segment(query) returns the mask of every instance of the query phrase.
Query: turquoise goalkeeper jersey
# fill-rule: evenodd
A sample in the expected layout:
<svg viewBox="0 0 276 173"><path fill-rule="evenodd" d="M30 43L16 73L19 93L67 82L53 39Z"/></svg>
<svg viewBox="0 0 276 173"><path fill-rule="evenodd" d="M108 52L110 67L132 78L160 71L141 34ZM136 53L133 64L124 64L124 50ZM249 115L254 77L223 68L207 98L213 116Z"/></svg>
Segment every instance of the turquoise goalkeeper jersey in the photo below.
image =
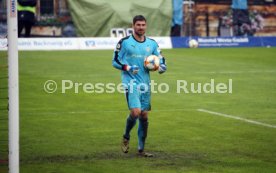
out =
<svg viewBox="0 0 276 173"><path fill-rule="evenodd" d="M156 41L147 37L144 38L146 39L142 42L137 41L134 37L135 36L131 35L121 39L118 43L114 51L112 63L114 67L120 70L122 70L121 74L122 82L127 85L130 84L131 80L133 80L132 82L137 84L141 84L142 83L149 86L150 80L150 76L149 72L144 66L144 59L150 55L155 55L159 57L160 59L160 63L163 63L164 59L161 55L161 52ZM127 65L131 66L135 65L139 67L139 70L137 74L133 74L130 72L126 71L126 69Z"/></svg>

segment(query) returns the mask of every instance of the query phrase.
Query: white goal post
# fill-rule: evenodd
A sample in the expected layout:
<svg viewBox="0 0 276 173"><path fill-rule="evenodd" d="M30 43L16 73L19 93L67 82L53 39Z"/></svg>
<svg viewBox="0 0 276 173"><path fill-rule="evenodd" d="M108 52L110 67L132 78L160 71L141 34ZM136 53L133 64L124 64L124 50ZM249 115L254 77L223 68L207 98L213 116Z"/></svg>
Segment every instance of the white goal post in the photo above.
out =
<svg viewBox="0 0 276 173"><path fill-rule="evenodd" d="M7 9L8 31L8 78L9 78L8 82L9 110L9 124L8 122L9 130L9 173L19 173L19 94L18 61L18 31L17 24L18 26L17 17L17 0L7 0Z"/></svg>

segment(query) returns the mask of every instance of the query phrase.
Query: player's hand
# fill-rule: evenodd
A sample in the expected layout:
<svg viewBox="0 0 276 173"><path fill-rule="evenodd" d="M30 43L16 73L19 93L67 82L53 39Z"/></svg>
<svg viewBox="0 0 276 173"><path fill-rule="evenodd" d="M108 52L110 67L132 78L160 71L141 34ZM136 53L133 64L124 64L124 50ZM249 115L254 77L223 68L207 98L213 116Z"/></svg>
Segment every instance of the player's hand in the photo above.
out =
<svg viewBox="0 0 276 173"><path fill-rule="evenodd" d="M158 71L160 75L161 74L163 73L167 70L167 66L164 64L160 64Z"/></svg>
<svg viewBox="0 0 276 173"><path fill-rule="evenodd" d="M128 70L127 71L131 72L133 74L137 74L139 70L139 67L135 65L131 66L128 66Z"/></svg>

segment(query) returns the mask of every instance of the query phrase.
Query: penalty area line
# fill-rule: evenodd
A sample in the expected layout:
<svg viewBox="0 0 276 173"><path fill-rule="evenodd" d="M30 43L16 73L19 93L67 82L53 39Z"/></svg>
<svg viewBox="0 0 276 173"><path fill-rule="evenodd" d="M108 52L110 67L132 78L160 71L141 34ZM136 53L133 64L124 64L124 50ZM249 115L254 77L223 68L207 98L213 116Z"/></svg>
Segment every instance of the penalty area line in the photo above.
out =
<svg viewBox="0 0 276 173"><path fill-rule="evenodd" d="M44 112L47 110L33 109L27 109L29 110L24 110L24 113L21 114L34 115L50 115L67 114L88 114L99 113L103 112L104 113L108 112L113 113L122 112L126 112L130 111L126 109L124 110L97 110L79 111L64 111L52 110L49 112ZM149 111L152 112L173 112L190 111L195 111L194 109L184 108L180 108L178 109L156 109Z"/></svg>
<svg viewBox="0 0 276 173"><path fill-rule="evenodd" d="M226 114L217 112L209 111L211 110L201 109L197 109L197 111L202 112L208 113L213 115L217 115L220 116L234 119L242 121L253 124L258 125L259 125L271 128L276 128L276 126L274 125L264 123L248 119L243 118L236 116Z"/></svg>

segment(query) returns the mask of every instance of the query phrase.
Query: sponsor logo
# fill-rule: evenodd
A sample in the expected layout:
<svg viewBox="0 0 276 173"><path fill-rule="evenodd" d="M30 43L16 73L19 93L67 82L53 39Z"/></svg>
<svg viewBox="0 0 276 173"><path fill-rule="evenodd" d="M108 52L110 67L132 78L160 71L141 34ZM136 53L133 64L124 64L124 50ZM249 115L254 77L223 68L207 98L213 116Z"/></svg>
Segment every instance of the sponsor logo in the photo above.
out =
<svg viewBox="0 0 276 173"><path fill-rule="evenodd" d="M146 47L146 51L149 52L150 52L150 47L148 47L150 46Z"/></svg>
<svg viewBox="0 0 276 173"><path fill-rule="evenodd" d="M96 46L96 42L93 40L89 40L85 41L86 48L87 47L95 47Z"/></svg>
<svg viewBox="0 0 276 173"><path fill-rule="evenodd" d="M16 0L10 0L10 17L16 17L17 12L16 9Z"/></svg>

